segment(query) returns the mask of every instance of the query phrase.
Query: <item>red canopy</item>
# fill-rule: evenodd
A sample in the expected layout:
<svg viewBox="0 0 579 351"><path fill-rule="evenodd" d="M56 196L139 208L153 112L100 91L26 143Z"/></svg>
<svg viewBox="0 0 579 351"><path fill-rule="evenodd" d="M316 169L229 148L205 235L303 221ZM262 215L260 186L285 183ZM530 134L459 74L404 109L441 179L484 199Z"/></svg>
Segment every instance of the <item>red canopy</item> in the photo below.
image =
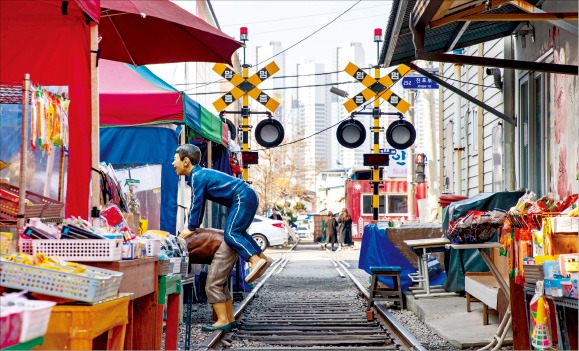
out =
<svg viewBox="0 0 579 351"><path fill-rule="evenodd" d="M168 0L101 0L101 20L99 24L99 34L103 37L99 45L101 52L101 57L110 60L130 63L136 65L193 61L198 62L224 62L232 64L232 55L242 44L226 34Z"/></svg>
<svg viewBox="0 0 579 351"><path fill-rule="evenodd" d="M64 15L61 0L26 1L18 0L0 0L0 82L20 85L26 73L30 73L32 83L47 86L68 86L71 102L69 110L70 152L68 162L68 170L66 216L72 215L86 217L88 212L91 161L90 90L90 61L89 28L83 10L98 19L99 7L98 0L85 0L69 1Z"/></svg>

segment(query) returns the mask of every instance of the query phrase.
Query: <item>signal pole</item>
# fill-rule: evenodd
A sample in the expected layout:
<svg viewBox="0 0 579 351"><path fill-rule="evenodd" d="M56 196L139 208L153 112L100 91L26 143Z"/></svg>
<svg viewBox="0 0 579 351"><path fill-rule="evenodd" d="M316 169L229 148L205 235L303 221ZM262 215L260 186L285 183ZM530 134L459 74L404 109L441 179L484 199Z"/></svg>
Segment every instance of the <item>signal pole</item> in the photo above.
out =
<svg viewBox="0 0 579 351"><path fill-rule="evenodd" d="M242 98L242 108L241 112L242 120L242 151L246 153L249 149L248 143L249 141L249 114L248 97L245 93ZM242 78L247 79L249 75L248 74L248 70L249 66L246 62L246 45L243 46L243 52ZM240 40L245 44L248 40L248 27L240 27ZM247 163L243 162L242 171L242 177L247 183L249 179L249 167Z"/></svg>
<svg viewBox="0 0 579 351"><path fill-rule="evenodd" d="M375 166L373 168L373 178L372 182L373 190L372 206L373 216L373 220L377 221L379 217L379 196L380 174L380 169L383 167ZM380 121L380 102L379 98L375 98L373 112L373 154L379 154L379 143ZM381 79L379 61L379 52L380 42L382 42L382 29L377 27L374 31L374 42L376 42L377 48L377 63L374 67L374 77L377 81Z"/></svg>
<svg viewBox="0 0 579 351"><path fill-rule="evenodd" d="M416 217L416 204L414 172L415 172L414 157L414 151L413 147L407 148L407 159L409 160L408 165L407 171L408 173L407 177L408 183L407 193L408 201L408 208L409 220L414 220ZM407 120L414 125L414 118L415 90L409 90L409 102L411 107L407 116Z"/></svg>

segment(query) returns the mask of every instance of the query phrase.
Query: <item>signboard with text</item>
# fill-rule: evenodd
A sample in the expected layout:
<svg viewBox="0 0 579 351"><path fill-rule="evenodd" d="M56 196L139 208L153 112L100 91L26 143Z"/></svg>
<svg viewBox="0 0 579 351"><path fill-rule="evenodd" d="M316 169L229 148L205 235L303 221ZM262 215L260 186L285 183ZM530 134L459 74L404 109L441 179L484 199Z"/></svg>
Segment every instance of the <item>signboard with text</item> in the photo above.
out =
<svg viewBox="0 0 579 351"><path fill-rule="evenodd" d="M407 153L405 150L389 149L385 150L395 150L396 153L390 155L390 160L389 164L386 168L387 170L387 174L389 178L407 178L407 167L408 169L407 161L408 163L407 157Z"/></svg>
<svg viewBox="0 0 579 351"><path fill-rule="evenodd" d="M416 76L412 75L414 76L406 77L402 78L402 85L404 89L439 89L439 84L430 79L424 76Z"/></svg>

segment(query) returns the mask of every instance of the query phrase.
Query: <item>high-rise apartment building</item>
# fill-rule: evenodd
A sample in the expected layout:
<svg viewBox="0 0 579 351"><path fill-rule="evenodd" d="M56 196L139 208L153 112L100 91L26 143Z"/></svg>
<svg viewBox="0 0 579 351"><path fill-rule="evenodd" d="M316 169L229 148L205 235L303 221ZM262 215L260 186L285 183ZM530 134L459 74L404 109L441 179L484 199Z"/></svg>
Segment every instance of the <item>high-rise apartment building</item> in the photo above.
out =
<svg viewBox="0 0 579 351"><path fill-rule="evenodd" d="M336 48L332 70L340 73L332 74L332 81L338 88L347 92L350 99L365 87L360 84L335 84L342 82L349 82L354 79L342 70L351 62L361 68L365 68L367 65L365 59L365 52L361 42L345 42ZM332 157L333 163L329 167L336 167L340 165L346 168L362 166L363 162L363 154L370 152L372 139L367 128L367 137L365 143L355 149L349 149L342 146L337 142L336 134L336 128L331 129L330 148L334 157ZM332 94L331 99L332 109L332 125L348 117L349 114L342 104L348 99ZM361 121L365 126L370 127L372 122L371 116L365 115L358 115L355 118Z"/></svg>

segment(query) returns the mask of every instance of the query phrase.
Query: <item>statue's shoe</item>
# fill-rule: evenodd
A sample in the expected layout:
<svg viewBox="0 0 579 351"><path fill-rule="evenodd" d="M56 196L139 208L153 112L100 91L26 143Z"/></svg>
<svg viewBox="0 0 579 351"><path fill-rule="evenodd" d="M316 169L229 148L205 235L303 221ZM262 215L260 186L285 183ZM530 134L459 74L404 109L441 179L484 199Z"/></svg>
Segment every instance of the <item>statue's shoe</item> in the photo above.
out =
<svg viewBox="0 0 579 351"><path fill-rule="evenodd" d="M201 330L205 332L210 332L215 331L222 330L226 332L230 332L232 328L232 323L227 324L222 326L215 326L211 325L207 326L202 326Z"/></svg>
<svg viewBox="0 0 579 351"><path fill-rule="evenodd" d="M258 274L263 267L267 264L267 260L262 258L260 258L260 259L256 264L251 267L251 270L249 274L245 277L245 282L249 283L253 282L259 275Z"/></svg>

